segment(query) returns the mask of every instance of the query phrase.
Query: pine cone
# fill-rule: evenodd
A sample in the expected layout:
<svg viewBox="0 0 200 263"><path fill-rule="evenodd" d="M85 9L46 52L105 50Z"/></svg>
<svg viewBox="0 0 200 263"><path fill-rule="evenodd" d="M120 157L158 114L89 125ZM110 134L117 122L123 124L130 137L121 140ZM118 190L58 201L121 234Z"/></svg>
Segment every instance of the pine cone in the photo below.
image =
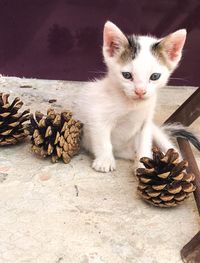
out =
<svg viewBox="0 0 200 263"><path fill-rule="evenodd" d="M28 125L24 124L27 120L29 120L30 115L29 113L29 109L24 111L20 113L18 112L21 107L22 107L23 103L20 99L20 98L16 97L10 105L9 100L8 102L9 94L6 94L0 93L0 145L4 145L15 144L20 141L24 139L28 134Z"/></svg>
<svg viewBox="0 0 200 263"><path fill-rule="evenodd" d="M157 148L155 146L153 149L153 159L145 157L141 158L140 161L146 168L138 168L136 174L139 180L138 191L141 196L148 202L156 206L163 207L168 207L175 206L183 202L195 189L194 182L195 176L191 173L187 173L185 170L189 163L185 160L180 161L178 152L173 149L169 149L165 155Z"/></svg>
<svg viewBox="0 0 200 263"><path fill-rule="evenodd" d="M72 113L68 111L60 113L56 113L53 109L49 109L46 116L40 112L35 112L35 118L31 114L31 127L30 132L32 136L31 141L32 139L32 150L37 154L43 157L51 156L52 162L56 162L60 157L65 163L69 163L72 157L78 153L80 149L80 143L82 135L82 122L72 119Z"/></svg>

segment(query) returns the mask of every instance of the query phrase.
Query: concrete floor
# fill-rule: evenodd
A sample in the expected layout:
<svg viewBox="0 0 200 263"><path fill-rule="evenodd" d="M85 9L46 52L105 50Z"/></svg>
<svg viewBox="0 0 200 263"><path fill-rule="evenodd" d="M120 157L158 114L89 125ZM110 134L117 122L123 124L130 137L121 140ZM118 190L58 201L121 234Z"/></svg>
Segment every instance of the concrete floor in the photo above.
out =
<svg viewBox="0 0 200 263"><path fill-rule="evenodd" d="M142 201L136 192L137 182L133 174L132 162L117 160L117 169L114 173L102 174L91 170L91 158L83 153L73 159L71 163L67 165L62 163L53 164L48 160L42 160L37 158L31 153L29 139L27 142L14 146L1 148L0 161L0 263L122 263L176 263L181 262L180 255L180 250L196 233L199 229L199 219L196 207L192 196L182 206L170 209L159 209L151 206ZM69 108L82 84L75 82L50 81L10 78L1 77L0 82L1 92L9 92L13 97L18 96L22 98L25 103L24 108L28 106L32 111L39 109L44 112L50 105L48 99L58 99L52 106L59 110L63 108ZM160 92L159 103L156 112L156 120L159 124L193 92L195 88L178 87L180 88L165 88ZM199 120L192 128L200 132ZM199 152L197 156L199 161Z"/></svg>

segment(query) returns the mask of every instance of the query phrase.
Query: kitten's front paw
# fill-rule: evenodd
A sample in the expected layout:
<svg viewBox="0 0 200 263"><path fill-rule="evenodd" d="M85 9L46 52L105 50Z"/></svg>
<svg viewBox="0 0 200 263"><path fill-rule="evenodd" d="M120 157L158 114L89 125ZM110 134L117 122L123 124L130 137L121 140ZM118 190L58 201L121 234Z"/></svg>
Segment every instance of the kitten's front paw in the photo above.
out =
<svg viewBox="0 0 200 263"><path fill-rule="evenodd" d="M115 170L116 166L115 164L115 160L114 157L110 156L112 157L107 157L103 156L103 157L96 158L93 162L92 167L94 169L97 171L102 172L107 172Z"/></svg>

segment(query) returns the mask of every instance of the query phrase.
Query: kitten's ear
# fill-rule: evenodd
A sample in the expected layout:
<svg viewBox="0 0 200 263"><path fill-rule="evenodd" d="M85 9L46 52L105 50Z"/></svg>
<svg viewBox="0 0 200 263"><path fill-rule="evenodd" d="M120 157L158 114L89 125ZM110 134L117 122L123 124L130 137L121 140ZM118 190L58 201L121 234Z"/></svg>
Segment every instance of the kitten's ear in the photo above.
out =
<svg viewBox="0 0 200 263"><path fill-rule="evenodd" d="M104 26L103 41L103 48L107 55L108 55L111 57L125 45L129 44L128 43L128 41L126 37L122 32L116 25L109 21L107 21Z"/></svg>
<svg viewBox="0 0 200 263"><path fill-rule="evenodd" d="M168 57L171 61L176 63L177 62L180 60L182 54L182 50L186 39L186 35L187 33L185 29L180 29L182 30L178 30L171 34L170 34L162 39L160 43L163 49L166 53Z"/></svg>

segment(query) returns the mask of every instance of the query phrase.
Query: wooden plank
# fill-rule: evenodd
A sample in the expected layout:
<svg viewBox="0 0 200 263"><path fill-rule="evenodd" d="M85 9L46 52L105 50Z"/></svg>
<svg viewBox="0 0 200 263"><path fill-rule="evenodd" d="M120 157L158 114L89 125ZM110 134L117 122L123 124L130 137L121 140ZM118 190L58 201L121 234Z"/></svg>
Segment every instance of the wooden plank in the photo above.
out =
<svg viewBox="0 0 200 263"><path fill-rule="evenodd" d="M180 107L164 122L166 123L170 123L179 122L184 125L187 126L191 125L199 116L200 118L200 88L198 88Z"/></svg>
<svg viewBox="0 0 200 263"><path fill-rule="evenodd" d="M183 262L188 263L199 263L200 261L200 230L192 239L192 240L185 245L181 251L181 257L183 261Z"/></svg>
<svg viewBox="0 0 200 263"><path fill-rule="evenodd" d="M198 88L177 110L164 122L167 123L179 122L182 124L186 126L188 126L193 122L199 117L200 117L200 88ZM190 145L188 141L181 138L177 138L178 143L182 154L184 158L188 160L189 164L188 171L194 173L195 175L195 181L196 189L194 193L195 200L200 214L200 173Z"/></svg>
<svg viewBox="0 0 200 263"><path fill-rule="evenodd" d="M192 173L195 175L195 179L194 184L195 182L196 190L194 191L194 195L196 203L199 213L200 215L200 172L191 148L190 143L186 140L182 138L177 138L178 143L183 157L184 158L187 160L189 165L188 164L187 172ZM200 263L200 258L199 261Z"/></svg>
<svg viewBox="0 0 200 263"><path fill-rule="evenodd" d="M188 126L194 122L200 115L200 87L172 114L168 119L167 119L165 123L179 122L184 125ZM200 215L200 172L191 148L190 143L186 140L181 138L177 138L178 143L182 154L183 158L187 159L189 164L187 171L195 174L195 182L196 189L194 195L197 207ZM200 263L200 230L191 240L191 241L186 244L181 251L181 255L183 262L188 263Z"/></svg>

